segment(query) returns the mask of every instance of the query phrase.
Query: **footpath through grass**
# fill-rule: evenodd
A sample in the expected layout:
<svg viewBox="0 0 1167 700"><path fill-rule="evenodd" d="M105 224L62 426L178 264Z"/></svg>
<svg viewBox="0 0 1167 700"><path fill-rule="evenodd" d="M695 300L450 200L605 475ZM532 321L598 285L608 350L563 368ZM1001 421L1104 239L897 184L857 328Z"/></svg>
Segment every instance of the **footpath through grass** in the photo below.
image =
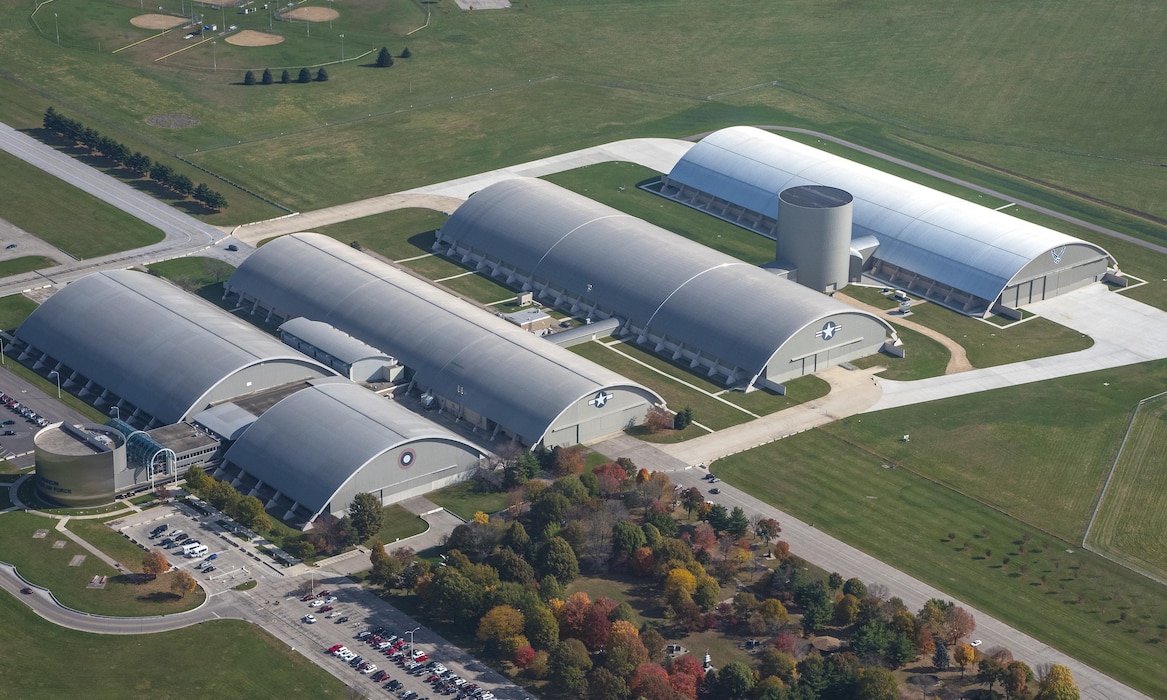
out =
<svg viewBox="0 0 1167 700"><path fill-rule="evenodd" d="M5 193L0 209L0 216L51 245L77 258L86 259L149 245L163 240L163 232L4 152L0 152L0 191Z"/></svg>
<svg viewBox="0 0 1167 700"><path fill-rule="evenodd" d="M0 596L0 625L6 631L0 637L0 677L4 678L0 695L31 700L57 700L61 698L130 698L144 700L187 697L254 698L330 698L338 700L349 697L342 683L257 626L242 621L226 620L209 622L176 631L145 635L100 635L78 632L57 626L38 617L11 595ZM318 651L306 648L306 655Z"/></svg>
<svg viewBox="0 0 1167 700"><path fill-rule="evenodd" d="M128 617L166 614L192 609L203 602L205 594L201 588L183 598L169 590L169 575L162 575L153 580L139 583L132 575L121 574L61 533L54 530L57 520L14 511L0 515L0 559L14 565L26 580L50 590L63 605L79 610L99 614ZM86 586L93 576L108 576L105 589L91 589ZM133 568L140 568L141 556L136 561L122 562ZM70 566L77 556L85 557L79 566ZM33 537L38 530L48 530L43 538ZM53 546L58 542L64 542L60 547Z"/></svg>

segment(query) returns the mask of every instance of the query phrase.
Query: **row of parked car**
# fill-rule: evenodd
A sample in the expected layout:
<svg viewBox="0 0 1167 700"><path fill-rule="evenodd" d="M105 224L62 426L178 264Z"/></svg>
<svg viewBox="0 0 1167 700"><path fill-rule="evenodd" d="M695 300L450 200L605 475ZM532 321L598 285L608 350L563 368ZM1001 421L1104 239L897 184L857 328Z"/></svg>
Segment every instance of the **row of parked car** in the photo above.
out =
<svg viewBox="0 0 1167 700"><path fill-rule="evenodd" d="M423 679L433 686L435 692L446 695L456 695L460 699L494 700L493 694L481 688L476 684L461 678L436 660L431 660L425 652L415 648L404 638L386 633L383 627L359 632L355 638L364 642L372 649L368 653L381 653L407 673ZM345 660L362 673L369 674L372 680L379 683L383 682L386 690L397 693L402 700L430 700L420 696L416 691L404 690L402 682L391 678L387 671L378 669L373 662L342 645L337 645L327 651Z"/></svg>
<svg viewBox="0 0 1167 700"><path fill-rule="evenodd" d="M41 427L47 426L49 421L5 393L0 393L0 401L11 410L19 414L29 422ZM16 421L10 420L6 420L2 422L4 426L14 425ZM8 429L3 433L6 435L15 435L14 430Z"/></svg>

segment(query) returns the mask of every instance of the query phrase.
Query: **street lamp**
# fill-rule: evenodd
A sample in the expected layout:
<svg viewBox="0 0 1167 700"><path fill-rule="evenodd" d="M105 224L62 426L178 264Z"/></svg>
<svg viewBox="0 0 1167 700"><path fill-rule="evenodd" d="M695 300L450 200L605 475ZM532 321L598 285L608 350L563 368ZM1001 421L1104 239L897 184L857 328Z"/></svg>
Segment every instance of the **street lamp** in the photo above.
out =
<svg viewBox="0 0 1167 700"><path fill-rule="evenodd" d="M57 391L59 400L62 396L61 389L60 380L60 376L58 371L54 370L55 371L50 372L48 376L56 378Z"/></svg>
<svg viewBox="0 0 1167 700"><path fill-rule="evenodd" d="M422 628L420 626L410 630L406 631L405 634L409 635L410 640L409 642L409 646L412 652L414 645L414 633Z"/></svg>
<svg viewBox="0 0 1167 700"><path fill-rule="evenodd" d="M341 45L341 62L344 63L344 35L342 32L339 36Z"/></svg>
<svg viewBox="0 0 1167 700"><path fill-rule="evenodd" d="M4 365L5 361L3 341L3 337L0 335L0 365Z"/></svg>
<svg viewBox="0 0 1167 700"><path fill-rule="evenodd" d="M60 44L58 14L54 12L54 21L56 38L56 42L59 47Z"/></svg>
<svg viewBox="0 0 1167 700"><path fill-rule="evenodd" d="M213 52L213 71L217 73L217 41L212 40Z"/></svg>

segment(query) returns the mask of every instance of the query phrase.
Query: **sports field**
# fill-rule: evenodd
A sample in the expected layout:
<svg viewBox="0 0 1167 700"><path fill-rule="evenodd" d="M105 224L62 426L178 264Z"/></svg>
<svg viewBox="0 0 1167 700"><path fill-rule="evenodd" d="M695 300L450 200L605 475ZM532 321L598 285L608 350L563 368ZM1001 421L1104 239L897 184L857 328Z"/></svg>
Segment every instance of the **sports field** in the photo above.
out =
<svg viewBox="0 0 1167 700"><path fill-rule="evenodd" d="M1164 450L1167 446L1167 400L1160 397L1141 405L1131 425L1087 541L1090 546L1153 575L1161 581L1167 580L1167 510L1163 506L1167 499L1167 472L1163 460Z"/></svg>

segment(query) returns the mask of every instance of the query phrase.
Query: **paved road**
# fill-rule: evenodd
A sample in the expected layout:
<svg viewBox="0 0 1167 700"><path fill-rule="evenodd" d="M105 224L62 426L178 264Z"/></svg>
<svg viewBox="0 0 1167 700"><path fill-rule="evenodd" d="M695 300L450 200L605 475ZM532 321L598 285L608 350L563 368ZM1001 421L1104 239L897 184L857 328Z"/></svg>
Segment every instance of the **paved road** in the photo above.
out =
<svg viewBox="0 0 1167 700"><path fill-rule="evenodd" d="M51 284L63 284L98 270L114 268L124 268L180 256L205 248L226 235L221 230L186 214L20 132L0 122L0 149L76 187L162 231L165 237L161 242L144 248L86 260L81 260L35 272L9 277L0 282L0 297Z"/></svg>

